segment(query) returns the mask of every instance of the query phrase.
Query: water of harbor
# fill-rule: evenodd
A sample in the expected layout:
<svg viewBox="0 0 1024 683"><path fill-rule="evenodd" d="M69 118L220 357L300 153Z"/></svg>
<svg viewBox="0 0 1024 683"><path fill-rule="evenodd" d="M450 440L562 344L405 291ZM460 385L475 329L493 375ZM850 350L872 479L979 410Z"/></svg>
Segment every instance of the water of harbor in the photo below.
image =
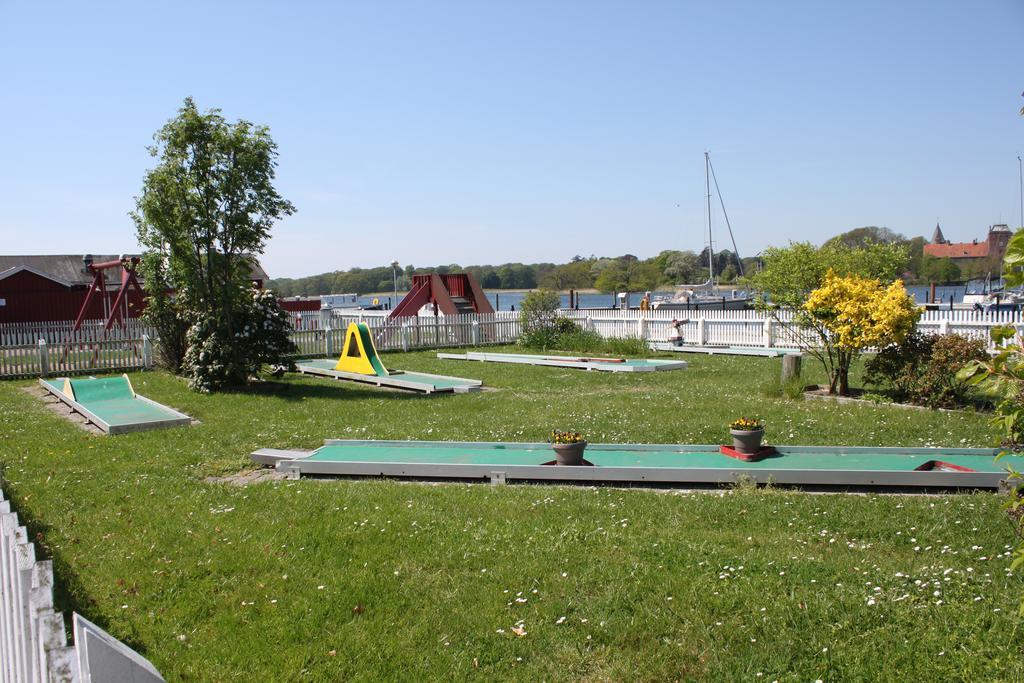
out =
<svg viewBox="0 0 1024 683"><path fill-rule="evenodd" d="M935 286L935 300L945 304L962 302L965 294L969 292L981 292L983 288L981 281L960 285L951 285ZM528 292L501 290L486 290L486 296L496 311L520 310L521 302ZM617 301L613 294L589 293L578 293L578 308L617 308ZM394 307L393 296L379 296L360 296L358 301L361 306L372 306L376 297L377 304ZM928 302L930 287L925 285L907 287L908 291L918 304ZM634 307L638 306L643 292L630 294L629 304ZM651 293L653 297L662 297L671 298L675 291L659 290ZM731 297L734 290L723 286L718 288L720 296ZM569 307L569 295L565 293L561 294L562 307ZM742 290L736 289L737 295L742 295ZM399 298L405 295L400 291Z"/></svg>

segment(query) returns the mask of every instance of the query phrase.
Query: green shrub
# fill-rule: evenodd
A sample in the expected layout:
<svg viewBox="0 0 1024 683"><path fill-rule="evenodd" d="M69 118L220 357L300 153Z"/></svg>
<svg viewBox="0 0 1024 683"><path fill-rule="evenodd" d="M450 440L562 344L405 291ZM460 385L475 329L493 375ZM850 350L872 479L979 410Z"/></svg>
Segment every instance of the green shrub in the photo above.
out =
<svg viewBox="0 0 1024 683"><path fill-rule="evenodd" d="M902 401L910 400L918 380L929 361L936 335L924 335L916 331L909 334L903 343L891 345L884 348L877 354L865 362L864 383L885 390L893 400Z"/></svg>
<svg viewBox="0 0 1024 683"><path fill-rule="evenodd" d="M967 382L957 378L957 373L972 361L982 361L988 358L986 343L981 340L968 338L954 334L947 334L936 338L932 347L931 357L915 388L914 394L916 402L933 407L952 407L966 405L970 388Z"/></svg>
<svg viewBox="0 0 1024 683"><path fill-rule="evenodd" d="M230 338L225 335L224 328L209 319L200 317L187 331L186 338L188 347L183 360L182 371L192 389L206 393L226 387L245 383L249 377L258 374L264 364L285 363L287 357L298 350L290 337L291 325L287 314L279 305L272 291L252 287L245 298L239 302L236 321L239 327Z"/></svg>
<svg viewBox="0 0 1024 683"><path fill-rule="evenodd" d="M577 329L571 332L560 334L557 340L557 348L562 350L580 353L590 353L601 352L605 345L605 340L596 332L592 330L585 330L577 326Z"/></svg>
<svg viewBox="0 0 1024 683"><path fill-rule="evenodd" d="M887 347L865 363L864 383L883 389L892 399L932 407L957 407L979 402L980 396L966 382L957 378L957 373L972 361L980 361L988 358L985 342L954 334L938 335L922 335L914 332L901 344Z"/></svg>
<svg viewBox="0 0 1024 683"><path fill-rule="evenodd" d="M633 356L644 355L648 353L649 349L646 341L638 337L631 337L617 338L613 337L605 340L605 352L615 355L629 355Z"/></svg>
<svg viewBox="0 0 1024 683"><path fill-rule="evenodd" d="M520 306L520 320L522 331L519 341L520 345L530 348L546 349L554 347L559 335L560 325L558 311L560 304L560 298L558 294L549 290L538 290L528 293L524 298Z"/></svg>

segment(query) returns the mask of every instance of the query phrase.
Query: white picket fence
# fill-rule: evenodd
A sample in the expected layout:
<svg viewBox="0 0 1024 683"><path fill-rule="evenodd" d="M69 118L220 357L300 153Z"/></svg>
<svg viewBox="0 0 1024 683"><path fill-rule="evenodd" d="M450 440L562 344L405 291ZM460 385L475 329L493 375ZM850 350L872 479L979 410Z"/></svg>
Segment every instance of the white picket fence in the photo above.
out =
<svg viewBox="0 0 1024 683"><path fill-rule="evenodd" d="M73 333L74 321L55 321L24 323L0 323L0 347L20 346L36 344L41 339L52 345L66 342L83 343L116 340L137 340L146 335L153 339L157 336L154 330L138 319L128 319L123 326L116 324L104 333L104 320L84 320L81 328Z"/></svg>
<svg viewBox="0 0 1024 683"><path fill-rule="evenodd" d="M110 680L118 673L121 677L117 679L147 682L164 680L148 661L78 615L73 616L76 637L74 646L68 644L64 616L54 608L52 560L36 560L35 545L29 541L27 532L0 489L0 683L69 683ZM88 638L90 651L84 650Z"/></svg>
<svg viewBox="0 0 1024 683"><path fill-rule="evenodd" d="M606 311L565 310L561 313L584 327L596 331L603 337L636 337L651 341L667 341L674 320L684 321L680 329L685 344L699 346L778 348L793 348L816 343L815 336L792 325L793 312L783 311L777 313L778 319L761 311L751 310L646 311L610 309ZM917 326L921 332L942 334L953 333L991 343L990 332L993 327L1004 325L1024 326L1024 314L1013 311L938 310L928 310L923 312Z"/></svg>
<svg viewBox="0 0 1024 683"><path fill-rule="evenodd" d="M335 315L330 320L330 328L296 330L291 337L299 348L298 355L305 357L320 356L330 357L340 354L344 343L344 333L351 322L362 322L368 325L378 351L389 351L505 344L516 342L521 332L518 314L514 312L502 312L481 315L471 314L451 316L401 318L390 320L385 316L355 312L345 315Z"/></svg>
<svg viewBox="0 0 1024 683"><path fill-rule="evenodd" d="M100 324L91 324L71 335L71 321L49 323L34 323L19 327L0 325L0 378L19 378L60 374L120 371L151 368L153 331L135 320L125 329L115 328L103 336ZM379 351L392 351L515 343L521 333L518 312L506 311L489 314L388 319L388 311L353 311L344 313L289 315L295 328L291 335L302 357L331 356L340 353L349 322L364 322L369 326ZM778 319L755 310L646 311L632 310L564 310L560 313L606 338L639 338L649 341L667 341L675 318L685 322L679 327L685 344L700 347L796 348L817 342L814 336L793 326L791 313L779 312ZM1018 311L930 310L923 313L917 329L933 333L953 333L990 342L990 330L997 325L1024 325L1024 316Z"/></svg>
<svg viewBox="0 0 1024 683"><path fill-rule="evenodd" d="M25 344L10 346L0 346L0 378L23 378L53 375L63 376L95 372L115 372L151 368L153 364L152 344L148 335L144 335L140 338L128 338L86 342L48 343L43 336L36 344Z"/></svg>

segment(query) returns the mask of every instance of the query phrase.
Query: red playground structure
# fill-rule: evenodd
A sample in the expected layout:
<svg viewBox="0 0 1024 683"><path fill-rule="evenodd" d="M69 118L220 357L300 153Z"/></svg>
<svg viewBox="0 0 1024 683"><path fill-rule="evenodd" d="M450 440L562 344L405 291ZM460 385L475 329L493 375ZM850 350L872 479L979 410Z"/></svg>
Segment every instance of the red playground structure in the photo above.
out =
<svg viewBox="0 0 1024 683"><path fill-rule="evenodd" d="M433 305L434 314L454 315L467 314L486 314L495 313L483 290L470 273L453 273L444 275L434 274L413 275L411 288L409 292L389 315L389 319L404 317L415 317L424 305Z"/></svg>
<svg viewBox="0 0 1024 683"><path fill-rule="evenodd" d="M89 313L94 297L100 297L103 306L104 324L97 341L102 340L115 323L119 323L123 328L128 317L128 305L138 305L144 293L136 275L136 269L141 259L137 256L123 256L119 259L94 264L88 256L84 263L84 269L93 275L93 279L68 338L70 342L81 328ZM120 268L120 284L111 303L104 270ZM129 302L131 290L134 286L137 293L136 302ZM61 358L66 357L71 347L66 344ZM100 354L98 345L94 351L94 355Z"/></svg>
<svg viewBox="0 0 1024 683"><path fill-rule="evenodd" d="M105 319L103 333L107 332L119 320L123 326L127 317L128 295L133 286L141 296L143 291L136 277L136 269L140 261L138 256L123 256L117 260L93 264L90 259L85 262L85 269L94 275L93 280L73 327L72 332L78 331L84 322L94 296L102 297ZM120 286L117 291L113 302L108 305L109 301L104 270L121 268Z"/></svg>

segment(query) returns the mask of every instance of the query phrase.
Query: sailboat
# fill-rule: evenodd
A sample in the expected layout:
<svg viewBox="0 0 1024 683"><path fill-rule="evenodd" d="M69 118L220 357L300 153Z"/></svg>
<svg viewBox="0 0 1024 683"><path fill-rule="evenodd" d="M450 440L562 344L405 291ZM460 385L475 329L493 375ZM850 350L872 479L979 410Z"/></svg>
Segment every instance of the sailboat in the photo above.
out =
<svg viewBox="0 0 1024 683"><path fill-rule="evenodd" d="M735 241L710 159L709 153L705 151L705 177L708 230L708 280L700 284L684 284L676 285L676 294L670 299L654 299L651 307L660 310L735 310L751 308L753 304L752 297L733 291L731 296L722 296L718 294L714 276L714 256L710 184L713 179L739 266L739 275L743 275L742 267Z"/></svg>

